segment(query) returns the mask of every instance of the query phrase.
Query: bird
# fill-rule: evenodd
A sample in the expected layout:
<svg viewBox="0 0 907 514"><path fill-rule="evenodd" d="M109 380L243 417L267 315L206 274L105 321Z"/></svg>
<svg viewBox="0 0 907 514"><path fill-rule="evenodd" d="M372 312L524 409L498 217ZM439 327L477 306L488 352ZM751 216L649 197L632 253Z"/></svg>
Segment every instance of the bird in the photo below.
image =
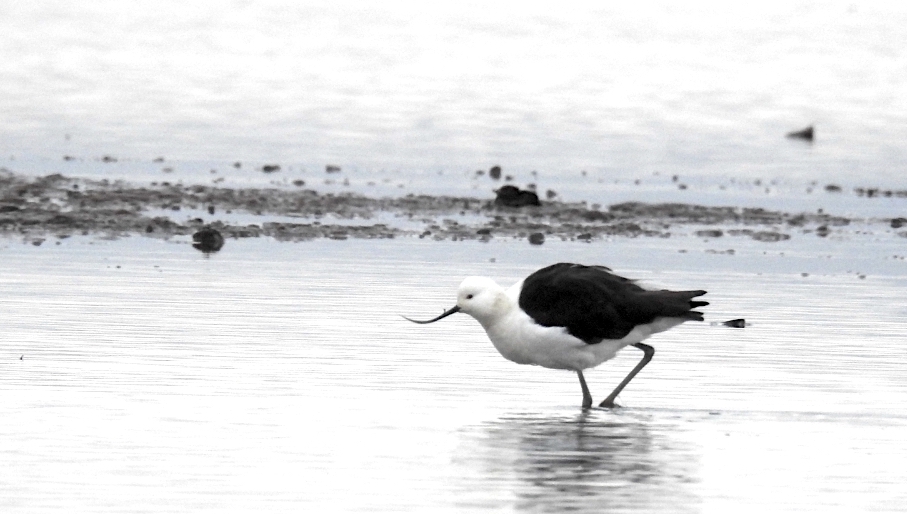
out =
<svg viewBox="0 0 907 514"><path fill-rule="evenodd" d="M506 290L488 277L466 277L458 288L456 305L433 319L417 320L403 316L409 321L420 324L433 323L456 313L468 314L480 323L494 346L503 357L518 364L536 365L552 369L575 371L578 376L583 396L582 409L590 409L594 402L582 371L595 367L612 358L623 348L632 346L643 351L642 359L599 406L605 408L617 407L616 398L630 382L652 359L655 348L642 342L653 334L665 331L687 321L703 321L703 313L694 309L708 305L708 302L694 299L707 294L704 290L673 291L645 289L635 281L618 275L606 266L558 263L538 270Z"/></svg>

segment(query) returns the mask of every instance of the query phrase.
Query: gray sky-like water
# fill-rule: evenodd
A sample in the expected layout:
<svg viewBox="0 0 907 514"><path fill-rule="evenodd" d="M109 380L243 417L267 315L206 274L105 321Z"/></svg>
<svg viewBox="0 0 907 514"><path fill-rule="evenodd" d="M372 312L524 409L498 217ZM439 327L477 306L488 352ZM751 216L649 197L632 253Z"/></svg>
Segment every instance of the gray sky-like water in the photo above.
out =
<svg viewBox="0 0 907 514"><path fill-rule="evenodd" d="M646 176L658 171L668 174L897 181L905 164L907 63L902 47L907 37L907 12L900 7L834 2L784 2L745 7L707 2L620 4L594 7L590 4L460 3L444 6L404 3L274 2L169 2L141 5L105 1L88 4L54 1L8 3L0 8L0 151L24 168L33 158L56 164L64 154L88 159L108 155L147 162L160 155L172 160L275 162L320 168L329 163L369 170L472 170L498 164L523 174L533 170L555 175L586 170L621 176ZM815 123L818 141L812 146L784 140L784 133Z"/></svg>

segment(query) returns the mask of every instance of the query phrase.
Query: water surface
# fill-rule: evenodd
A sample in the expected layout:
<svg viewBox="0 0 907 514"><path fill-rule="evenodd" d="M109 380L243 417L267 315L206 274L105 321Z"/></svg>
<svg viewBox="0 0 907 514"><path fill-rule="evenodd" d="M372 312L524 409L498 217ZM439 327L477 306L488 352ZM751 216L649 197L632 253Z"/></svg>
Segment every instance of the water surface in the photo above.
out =
<svg viewBox="0 0 907 514"><path fill-rule="evenodd" d="M166 2L145 6L100 0L91 4L48 0L0 6L0 113L0 147L6 166L20 171L47 168L66 156L95 161L105 156L145 163L162 156L171 162L276 163L323 171L326 163L366 171L474 171L498 164L527 182L530 170L555 176L587 170L608 176L645 177L653 173L758 178L860 179L864 181L898 183L906 159L905 54L907 13L902 6L803 1L743 6L702 2L551 6L474 3L422 6L404 3L318 2ZM816 124L816 145L785 140L784 133Z"/></svg>
<svg viewBox="0 0 907 514"><path fill-rule="evenodd" d="M0 245L3 333L0 345L0 450L0 504L4 512L333 511L584 511L719 512L730 508L757 511L899 511L905 500L902 436L907 421L900 409L907 397L907 383L901 374L905 274L877 252L854 252L865 278L843 269L803 274L790 270L828 258L781 244L763 254L764 242L731 256L711 254L691 243L687 253L677 253L676 241L624 239L601 244L551 243L535 248L523 242L328 241L284 245L266 240L231 240L219 254L206 258L183 242L135 238L110 242L75 237L37 247L7 239ZM710 321L744 316L752 325L743 330L689 323L652 339L656 358L621 396L622 409L581 411L579 387L574 374L516 365L499 357L476 322L462 315L428 327L410 325L398 315L431 315L451 305L461 276L485 273L507 284L554 259L606 263L623 273L664 287L708 289ZM639 357L632 347L587 376L594 395L602 399Z"/></svg>

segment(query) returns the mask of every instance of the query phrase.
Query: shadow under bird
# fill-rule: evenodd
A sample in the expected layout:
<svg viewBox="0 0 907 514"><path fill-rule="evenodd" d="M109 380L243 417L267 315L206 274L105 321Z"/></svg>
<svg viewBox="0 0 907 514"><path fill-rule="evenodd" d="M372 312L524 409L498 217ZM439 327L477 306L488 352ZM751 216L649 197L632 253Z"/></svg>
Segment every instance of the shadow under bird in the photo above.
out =
<svg viewBox="0 0 907 514"><path fill-rule="evenodd" d="M459 312L470 315L481 324L493 344L503 357L520 364L531 364L553 369L570 370L577 372L583 395L583 408L591 408L593 400L582 371L595 367L612 358L625 346L633 346L643 351L643 358L599 406L608 408L615 407L615 398L652 358L655 348L641 342L653 334L665 331L686 321L703 321L703 314L695 309L709 304L695 299L705 294L704 290L678 291L644 289L632 280L614 274L608 267L558 263L537 271L505 290L490 278L468 276L459 286L456 305L435 318L423 321L404 318L418 324L432 323Z"/></svg>

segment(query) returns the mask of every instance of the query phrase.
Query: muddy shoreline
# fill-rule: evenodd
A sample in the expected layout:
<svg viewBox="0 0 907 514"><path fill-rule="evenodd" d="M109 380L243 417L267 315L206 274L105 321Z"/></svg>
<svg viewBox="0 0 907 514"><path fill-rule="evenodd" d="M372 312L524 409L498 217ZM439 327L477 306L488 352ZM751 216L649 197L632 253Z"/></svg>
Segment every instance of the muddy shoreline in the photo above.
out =
<svg viewBox="0 0 907 514"><path fill-rule="evenodd" d="M599 208L582 204L547 200L540 206L509 207L495 206L494 198L412 195L396 198L375 198L355 193L331 194L308 189L291 190L272 188L226 188L196 185L163 184L140 186L121 181L91 180L54 174L35 179L0 170L0 235L36 240L51 237L64 238L75 235L118 237L137 235L159 238L188 236L207 226L216 229L226 238L269 237L283 241L303 241L321 239L418 237L439 240L489 240L493 238L524 239L536 244L548 240L592 241L612 237L668 237L686 235L703 238L744 237L769 243L801 236L826 237L830 234L846 232L850 223L875 224L881 229L901 228L896 219L853 219L826 213L786 212L758 208L714 207L683 203L657 203L627 202ZM248 223L229 221L237 213L254 222ZM907 230L897 234L907 237Z"/></svg>

